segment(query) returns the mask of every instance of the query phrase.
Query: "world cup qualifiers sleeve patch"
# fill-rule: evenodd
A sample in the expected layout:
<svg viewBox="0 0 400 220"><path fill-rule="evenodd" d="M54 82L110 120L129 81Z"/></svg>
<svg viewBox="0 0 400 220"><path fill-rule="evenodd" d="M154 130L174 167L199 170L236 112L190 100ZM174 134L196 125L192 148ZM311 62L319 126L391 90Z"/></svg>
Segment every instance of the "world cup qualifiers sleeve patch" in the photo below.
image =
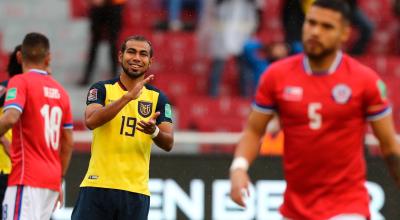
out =
<svg viewBox="0 0 400 220"><path fill-rule="evenodd" d="M377 86L380 93L382 99L385 100L387 97L387 92L385 83L381 80L378 80L377 82Z"/></svg>
<svg viewBox="0 0 400 220"><path fill-rule="evenodd" d="M8 89L6 96L6 100L5 98L6 101L11 100L16 98L17 94L17 88L12 88Z"/></svg>
<svg viewBox="0 0 400 220"><path fill-rule="evenodd" d="M90 101L96 101L98 98L98 89L94 88L90 90L88 96L87 100Z"/></svg>
<svg viewBox="0 0 400 220"><path fill-rule="evenodd" d="M165 117L167 117L171 119L172 119L172 112L170 104L166 104L165 107Z"/></svg>

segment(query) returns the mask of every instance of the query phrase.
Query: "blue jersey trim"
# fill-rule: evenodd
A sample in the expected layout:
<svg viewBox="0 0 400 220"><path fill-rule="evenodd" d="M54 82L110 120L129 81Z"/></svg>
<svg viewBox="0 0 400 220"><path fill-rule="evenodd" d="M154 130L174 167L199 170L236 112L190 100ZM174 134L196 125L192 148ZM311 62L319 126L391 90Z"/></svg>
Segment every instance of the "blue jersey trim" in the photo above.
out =
<svg viewBox="0 0 400 220"><path fill-rule="evenodd" d="M253 103L252 106L253 110L263 113L269 114L274 113L276 113L276 108L273 106L262 105L255 103Z"/></svg>
<svg viewBox="0 0 400 220"><path fill-rule="evenodd" d="M375 121L380 119L387 115L390 115L388 114L392 113L392 109L391 107L387 107L382 110L373 114L371 114L367 115L367 121Z"/></svg>
<svg viewBox="0 0 400 220"><path fill-rule="evenodd" d="M9 105L5 105L4 109L3 107L3 112L4 112L8 109L12 108L16 109L22 113L23 111L23 109L20 105L16 104L7 104Z"/></svg>
<svg viewBox="0 0 400 220"><path fill-rule="evenodd" d="M73 129L73 124L67 123L69 124L64 124L63 127L65 129Z"/></svg>

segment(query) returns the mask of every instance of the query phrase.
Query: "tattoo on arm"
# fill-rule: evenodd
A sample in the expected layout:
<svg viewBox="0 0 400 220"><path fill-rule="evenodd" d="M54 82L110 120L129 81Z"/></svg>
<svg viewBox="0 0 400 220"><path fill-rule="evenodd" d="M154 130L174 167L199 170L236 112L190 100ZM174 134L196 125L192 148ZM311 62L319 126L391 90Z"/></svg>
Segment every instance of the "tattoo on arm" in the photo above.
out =
<svg viewBox="0 0 400 220"><path fill-rule="evenodd" d="M384 157L384 158L389 168L391 174L395 180L395 181L400 188L400 155L392 154L390 154Z"/></svg>

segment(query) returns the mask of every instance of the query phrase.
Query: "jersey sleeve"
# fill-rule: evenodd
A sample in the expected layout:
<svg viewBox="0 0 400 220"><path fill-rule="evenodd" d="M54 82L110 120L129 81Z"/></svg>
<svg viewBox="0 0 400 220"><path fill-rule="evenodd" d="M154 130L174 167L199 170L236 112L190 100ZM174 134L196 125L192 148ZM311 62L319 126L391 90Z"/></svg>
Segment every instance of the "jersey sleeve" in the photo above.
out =
<svg viewBox="0 0 400 220"><path fill-rule="evenodd" d="M3 111L5 111L8 109L12 108L16 109L22 113L25 105L26 101L27 84L23 78L21 77L14 77L12 78L11 78L8 84L7 89Z"/></svg>
<svg viewBox="0 0 400 220"><path fill-rule="evenodd" d="M162 123L163 122L168 122L172 123L172 109L167 97L161 92L160 91L156 108L156 112L160 112L160 114L158 118L156 119L156 123L157 125Z"/></svg>
<svg viewBox="0 0 400 220"><path fill-rule="evenodd" d="M98 82L91 86L91 87L88 92L87 97L86 103L87 105L91 104L96 103L100 104L104 106L105 104L106 90L103 82Z"/></svg>
<svg viewBox="0 0 400 220"><path fill-rule="evenodd" d="M367 78L364 98L365 108L365 114L368 121L372 121L377 120L391 113L391 108L387 96L387 92L385 83L375 74Z"/></svg>
<svg viewBox="0 0 400 220"><path fill-rule="evenodd" d="M63 121L63 125L62 125L64 129L73 129L73 119L71 109L70 98L67 93L66 93L64 114Z"/></svg>
<svg viewBox="0 0 400 220"><path fill-rule="evenodd" d="M276 112L277 108L276 107L276 103L274 95L275 79L274 74L271 70L267 70L262 74L257 90L256 89L255 99L253 103L253 109L256 111L268 114L272 114L272 113Z"/></svg>

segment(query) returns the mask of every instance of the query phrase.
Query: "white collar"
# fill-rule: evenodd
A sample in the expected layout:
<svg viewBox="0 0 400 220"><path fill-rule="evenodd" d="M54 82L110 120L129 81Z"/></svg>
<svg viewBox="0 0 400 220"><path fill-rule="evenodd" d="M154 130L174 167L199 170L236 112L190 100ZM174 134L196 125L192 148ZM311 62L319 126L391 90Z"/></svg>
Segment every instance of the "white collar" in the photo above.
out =
<svg viewBox="0 0 400 220"><path fill-rule="evenodd" d="M310 75L328 75L334 73L338 68L341 62L343 57L343 53L342 51L338 51L335 58L333 62L326 72L313 72L310 65L309 60L307 56L304 56L303 63L304 68L306 73Z"/></svg>
<svg viewBox="0 0 400 220"><path fill-rule="evenodd" d="M36 69L29 69L28 73L29 72L34 72L44 75L48 75L48 72L44 70Z"/></svg>

